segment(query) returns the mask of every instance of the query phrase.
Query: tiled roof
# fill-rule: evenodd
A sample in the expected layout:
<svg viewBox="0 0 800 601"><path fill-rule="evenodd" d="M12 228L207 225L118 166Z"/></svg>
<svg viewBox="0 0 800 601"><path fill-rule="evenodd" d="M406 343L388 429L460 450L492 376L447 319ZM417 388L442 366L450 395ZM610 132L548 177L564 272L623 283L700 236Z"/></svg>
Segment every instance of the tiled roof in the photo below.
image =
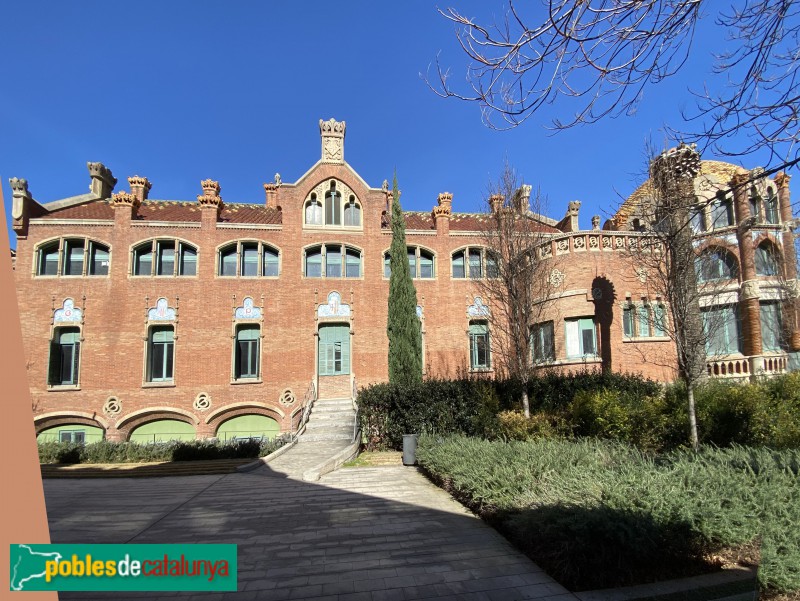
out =
<svg viewBox="0 0 800 601"><path fill-rule="evenodd" d="M451 213L449 226L451 231L483 231L490 222L488 213ZM404 213L407 230L435 230L435 223L431 212L424 212L406 211ZM557 233L560 231L547 224L537 221L542 231Z"/></svg>
<svg viewBox="0 0 800 601"><path fill-rule="evenodd" d="M146 200L140 206L137 212L136 221L156 221L201 222L201 209L197 202L184 201ZM282 213L278 210L260 205L241 203L226 203L220 215L220 222L251 224L282 224ZM109 199L87 202L46 213L42 218L49 219L99 219L114 220L114 209Z"/></svg>

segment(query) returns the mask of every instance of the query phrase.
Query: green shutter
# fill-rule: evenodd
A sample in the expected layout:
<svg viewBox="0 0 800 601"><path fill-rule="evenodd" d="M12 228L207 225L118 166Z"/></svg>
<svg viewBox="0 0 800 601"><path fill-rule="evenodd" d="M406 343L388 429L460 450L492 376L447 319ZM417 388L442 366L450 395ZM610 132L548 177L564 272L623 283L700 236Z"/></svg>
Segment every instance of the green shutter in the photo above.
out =
<svg viewBox="0 0 800 601"><path fill-rule="evenodd" d="M53 339L50 344L49 368L48 377L48 384L52 386L60 383L61 362L60 357L61 353L60 348L60 344Z"/></svg>

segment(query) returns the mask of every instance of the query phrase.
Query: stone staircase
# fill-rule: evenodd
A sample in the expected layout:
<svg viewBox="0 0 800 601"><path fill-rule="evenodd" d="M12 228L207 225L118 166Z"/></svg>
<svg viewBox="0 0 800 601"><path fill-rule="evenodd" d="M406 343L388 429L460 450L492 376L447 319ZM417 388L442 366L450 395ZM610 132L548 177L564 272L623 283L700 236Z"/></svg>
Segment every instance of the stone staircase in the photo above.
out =
<svg viewBox="0 0 800 601"><path fill-rule="evenodd" d="M355 417L355 413L351 399L327 399L315 401L310 414L304 434L299 439L300 443L320 441L352 441Z"/></svg>
<svg viewBox="0 0 800 601"><path fill-rule="evenodd" d="M261 473L265 475L282 476L310 481L317 481L321 475L336 469L346 461L357 455L359 443L353 443L353 435L355 416L352 400L348 398L315 400L304 432L290 448L269 460L266 464L269 469Z"/></svg>

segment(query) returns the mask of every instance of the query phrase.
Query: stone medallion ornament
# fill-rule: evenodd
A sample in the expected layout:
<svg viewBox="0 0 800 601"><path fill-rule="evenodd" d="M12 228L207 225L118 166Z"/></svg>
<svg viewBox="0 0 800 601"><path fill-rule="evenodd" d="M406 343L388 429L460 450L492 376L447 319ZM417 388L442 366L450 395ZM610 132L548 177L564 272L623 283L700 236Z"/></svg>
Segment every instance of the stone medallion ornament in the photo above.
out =
<svg viewBox="0 0 800 601"><path fill-rule="evenodd" d="M54 322L59 323L80 323L82 319L82 313L81 309L75 307L72 299L68 298L64 302L61 308L55 311L54 316Z"/></svg>
<svg viewBox="0 0 800 601"><path fill-rule="evenodd" d="M196 397L193 403L194 409L198 411L203 412L207 411L211 406L211 397L207 393L201 392Z"/></svg>
<svg viewBox="0 0 800 601"><path fill-rule="evenodd" d="M114 417L118 415L122 412L122 402L115 397L109 397L104 404L102 409L103 413L109 417Z"/></svg>
<svg viewBox="0 0 800 601"><path fill-rule="evenodd" d="M549 280L550 284L554 287L559 287L564 282L565 278L565 274L557 269L553 269L549 276Z"/></svg>
<svg viewBox="0 0 800 601"><path fill-rule="evenodd" d="M295 403L296 399L295 395L291 389L284 390L279 399L280 403L285 406L289 406Z"/></svg>

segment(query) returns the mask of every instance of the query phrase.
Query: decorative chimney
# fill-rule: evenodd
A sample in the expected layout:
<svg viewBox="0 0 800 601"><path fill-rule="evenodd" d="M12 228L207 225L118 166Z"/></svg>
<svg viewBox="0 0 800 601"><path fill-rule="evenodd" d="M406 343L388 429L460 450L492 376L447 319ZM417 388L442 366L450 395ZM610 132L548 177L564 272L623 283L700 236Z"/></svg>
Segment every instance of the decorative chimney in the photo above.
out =
<svg viewBox="0 0 800 601"><path fill-rule="evenodd" d="M437 202L439 203L433 209L432 214L435 222L435 226L437 231L437 235L449 235L449 222L451 217L452 193L447 192L443 192L438 195Z"/></svg>
<svg viewBox="0 0 800 601"><path fill-rule="evenodd" d="M567 232L575 232L579 230L579 213L581 202L576 200L568 202L568 209L564 219L562 220L563 226L562 231Z"/></svg>
<svg viewBox="0 0 800 601"><path fill-rule="evenodd" d="M111 171L101 163L97 162L88 162L87 165L91 177L90 192L100 198L109 198L117 182Z"/></svg>
<svg viewBox="0 0 800 601"><path fill-rule="evenodd" d="M27 179L13 178L9 180L12 190L12 207L13 229L19 238L26 237L30 215L30 206L33 200L28 189Z"/></svg>
<svg viewBox="0 0 800 601"><path fill-rule="evenodd" d="M532 187L531 185L524 184L515 192L514 203L514 208L521 213L526 213L530 212L530 198Z"/></svg>
<svg viewBox="0 0 800 601"><path fill-rule="evenodd" d="M198 195L197 200L200 205L202 214L202 223L204 227L215 227L221 212L224 207L224 203L219 194L221 189L219 183L210 179L200 181L203 191L203 195Z"/></svg>
<svg viewBox="0 0 800 601"><path fill-rule="evenodd" d="M282 184L280 174L276 172L274 182L264 184L264 186L266 197L265 203L268 208L278 208L278 195L279 189Z"/></svg>
<svg viewBox="0 0 800 601"><path fill-rule="evenodd" d="M493 213L499 212L503 207L505 199L502 194L494 194L489 196L489 202L490 208Z"/></svg>
<svg viewBox="0 0 800 601"><path fill-rule="evenodd" d="M151 182L149 182L147 178L136 175L128 178L131 193L137 198L140 203L147 199L150 190L152 186Z"/></svg>
<svg viewBox="0 0 800 601"><path fill-rule="evenodd" d="M594 230L598 230L600 229L600 225L601 217L598 215L594 215L592 218L592 229Z"/></svg>
<svg viewBox="0 0 800 601"><path fill-rule="evenodd" d="M338 123L333 117L327 121L320 119L319 123L321 136L322 152L321 161L325 163L344 164L344 145L345 129L346 125L344 121Z"/></svg>
<svg viewBox="0 0 800 601"><path fill-rule="evenodd" d="M115 225L129 225L131 220L136 216L138 208L141 202L136 194L125 192L111 194L111 203L114 208Z"/></svg>

